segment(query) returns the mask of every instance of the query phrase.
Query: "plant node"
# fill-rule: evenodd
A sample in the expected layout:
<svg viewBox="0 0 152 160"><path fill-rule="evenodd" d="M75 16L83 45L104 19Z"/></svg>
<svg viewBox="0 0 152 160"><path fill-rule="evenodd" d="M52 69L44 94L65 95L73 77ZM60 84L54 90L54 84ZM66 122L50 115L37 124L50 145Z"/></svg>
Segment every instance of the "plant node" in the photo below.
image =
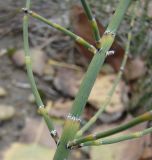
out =
<svg viewBox="0 0 152 160"><path fill-rule="evenodd" d="M114 34L116 33L109 30L106 30L104 34L110 34L115 37L116 34Z"/></svg>
<svg viewBox="0 0 152 160"><path fill-rule="evenodd" d="M106 52L106 56L110 56L115 54L115 51L113 50Z"/></svg>
<svg viewBox="0 0 152 160"><path fill-rule="evenodd" d="M67 119L69 119L73 121L81 122L81 119L77 117L72 115L73 114L68 114Z"/></svg>
<svg viewBox="0 0 152 160"><path fill-rule="evenodd" d="M33 12L27 8L22 8L22 11L26 14L31 14Z"/></svg>

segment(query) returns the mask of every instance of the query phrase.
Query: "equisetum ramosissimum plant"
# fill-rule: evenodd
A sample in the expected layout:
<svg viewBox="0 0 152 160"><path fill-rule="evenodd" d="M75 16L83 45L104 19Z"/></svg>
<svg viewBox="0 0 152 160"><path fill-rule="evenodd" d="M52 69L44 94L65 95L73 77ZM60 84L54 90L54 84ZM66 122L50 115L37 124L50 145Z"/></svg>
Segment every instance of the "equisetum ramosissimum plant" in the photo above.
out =
<svg viewBox="0 0 152 160"><path fill-rule="evenodd" d="M102 37L100 37L99 31L97 23L87 2L87 0L81 0L82 5L90 23L92 27L93 35L94 39L96 43L96 46L91 45L86 40L63 27L46 19L30 9L30 0L27 0L26 4L26 8L23 8L24 13L23 24L23 35L24 43L25 57L27 72L32 91L35 97L38 108L38 113L41 114L45 121L50 133L56 144L57 148L53 160L67 160L72 149L76 149L82 147L89 146L110 144L132 139L138 138L147 134L152 133L152 127L138 132L112 138L108 137L125 130L146 121L152 120L152 111L147 112L133 119L127 123L123 124L111 129L106 131L88 135L84 136L84 133L95 123L98 118L109 104L117 86L122 76L129 52L131 39L132 35L131 28L128 34L128 38L127 42L124 57L120 69L112 87L111 87L103 104L101 104L100 108L92 118L80 129L80 117L83 112L85 106L89 95L93 86L97 76L104 62L105 58L109 55L114 54L114 51L109 51L111 46L114 41L116 33L120 24L123 19L124 15L128 8L132 0L120 0L120 1L114 14L112 17L110 22ZM63 131L61 137L59 137L57 132L49 115L42 101L36 86L32 70L32 65L29 46L28 35L28 21L30 17L32 17L64 33L69 36L78 43L82 45L94 54L93 58L89 66L81 84L78 92L75 98L71 111L67 117L65 121ZM130 25L132 29L135 18L135 14L133 12ZM138 4L134 5L134 8Z"/></svg>

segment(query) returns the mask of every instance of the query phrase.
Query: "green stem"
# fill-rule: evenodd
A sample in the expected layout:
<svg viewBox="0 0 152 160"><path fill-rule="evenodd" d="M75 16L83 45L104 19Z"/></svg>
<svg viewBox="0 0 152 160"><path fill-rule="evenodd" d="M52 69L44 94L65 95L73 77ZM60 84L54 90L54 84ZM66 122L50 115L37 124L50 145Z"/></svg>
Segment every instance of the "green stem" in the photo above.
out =
<svg viewBox="0 0 152 160"><path fill-rule="evenodd" d="M108 27L100 41L102 45L100 51L97 53L96 53L91 62L86 73L81 85L78 93L75 99L72 109L71 114L75 116L80 116L82 112L87 101L89 95L93 86L97 76L101 68L106 57L106 54L107 52L110 48L114 40L115 36L115 32L118 28L121 21L128 6L131 0L121 0L115 13L112 20L108 26ZM117 16L118 18L118 19L116 18Z"/></svg>
<svg viewBox="0 0 152 160"><path fill-rule="evenodd" d="M100 39L100 34L97 23L90 8L89 3L88 5L87 0L81 0L81 2L87 16L91 26L92 27L93 35L97 43L97 47L101 45L98 44Z"/></svg>
<svg viewBox="0 0 152 160"><path fill-rule="evenodd" d="M143 114L135 118L129 122L125 124L119 126L115 128L111 129L107 131L102 132L94 134L87 135L87 136L76 139L72 140L74 141L69 142L68 147L70 148L74 146L78 145L85 142L90 141L96 140L104 137L110 136L114 134L118 133L134 126L146 121L152 120L152 111L150 111L148 112Z"/></svg>
<svg viewBox="0 0 152 160"><path fill-rule="evenodd" d="M32 91L36 101L38 108L39 113L42 115L50 131L51 135L57 144L58 138L58 136L56 130L54 128L52 121L48 115L47 111L44 112L45 108L44 110L44 105L41 98L36 85L33 74L32 69L31 59L30 52L28 36L28 26L29 18L27 14L25 14L23 18L23 37L24 43L25 59L26 67L29 81L31 86ZM30 0L27 0L26 3L26 8L29 9L30 5ZM57 134L54 134L55 133Z"/></svg>
<svg viewBox="0 0 152 160"><path fill-rule="evenodd" d="M36 85L33 74L32 69L31 59L29 46L28 33L28 23L29 19L28 15L24 15L23 20L23 38L24 44L25 56L25 60L27 71L28 76L32 90L33 93L35 97L36 102L38 106L39 107L44 106L43 102L42 101L37 88ZM30 0L27 0L27 4L26 4L28 8L30 5Z"/></svg>
<svg viewBox="0 0 152 160"><path fill-rule="evenodd" d="M102 45L101 44L99 52L95 54L89 66L81 85L77 95L74 101L73 106L71 112L72 119L78 119L82 113L83 111L89 95L93 86L97 76L101 68L106 57L107 52L110 48L114 40L116 31L118 28L129 5L131 1L132 0L120 0L120 3L119 3L115 13L108 27L100 41ZM69 120L68 119L65 123L62 135L61 136L60 142L58 147L53 160L62 160L67 159L70 152L70 151L67 147L68 142L72 140L75 136L79 128L79 126L75 121L75 120L70 121L70 126L68 122Z"/></svg>
<svg viewBox="0 0 152 160"><path fill-rule="evenodd" d="M96 121L101 114L103 113L106 108L110 103L113 95L115 92L116 88L120 81L126 64L130 50L130 45L132 37L132 30L130 30L128 34L128 38L126 46L125 52L122 63L120 67L120 69L114 82L113 85L109 91L107 95L107 97L103 103L99 108L100 108L92 118L78 131L76 136L78 137L82 136L84 132L88 130ZM134 12L133 14L130 25L131 27L132 28L134 24L135 16Z"/></svg>
<svg viewBox="0 0 152 160"><path fill-rule="evenodd" d="M28 14L34 18L39 20L56 29L63 32L64 33L69 36L73 39L78 43L82 45L86 48L91 52L94 54L98 51L97 50L94 46L90 44L85 40L79 36L70 31L63 27L58 24L52 22L41 16L35 12L32 11L26 8L23 8L23 11L27 14Z"/></svg>
<svg viewBox="0 0 152 160"><path fill-rule="evenodd" d="M26 3L26 8L29 9L30 9L30 4L31 4L30 0L27 0Z"/></svg>
<svg viewBox="0 0 152 160"><path fill-rule="evenodd" d="M41 106L38 110L38 114L39 112L40 116L41 114L49 130L50 134L54 140L57 145L58 145L59 141L59 137L57 132L54 127L53 123L50 117L46 108L42 107Z"/></svg>
<svg viewBox="0 0 152 160"><path fill-rule="evenodd" d="M118 137L112 138L107 138L95 141L86 142L79 145L78 148L88 146L97 146L111 144L120 142L133 139L136 139L148 134L152 133L152 127L147 129L146 129L142 131L136 132L130 134L124 135Z"/></svg>

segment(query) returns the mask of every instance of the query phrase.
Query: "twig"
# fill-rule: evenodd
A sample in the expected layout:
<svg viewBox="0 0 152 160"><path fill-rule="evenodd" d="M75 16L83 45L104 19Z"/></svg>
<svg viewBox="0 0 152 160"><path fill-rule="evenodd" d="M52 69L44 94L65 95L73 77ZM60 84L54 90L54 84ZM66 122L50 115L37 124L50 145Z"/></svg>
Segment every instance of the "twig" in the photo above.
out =
<svg viewBox="0 0 152 160"><path fill-rule="evenodd" d="M23 20L23 34L24 44L25 56L25 60L27 72L28 76L32 91L36 101L38 107L38 111L43 117L47 125L47 127L48 127L52 137L55 141L57 144L58 142L58 135L55 129L54 128L52 121L49 116L46 109L45 110L44 105L38 91L34 78L32 70L31 58L30 53L29 43L28 36L28 23L29 19L27 14L25 14ZM26 2L26 6L29 10L30 4L30 0L27 0Z"/></svg>
<svg viewBox="0 0 152 160"><path fill-rule="evenodd" d="M81 67L77 66L73 64L63 63L65 62L59 62L55 60L51 59L49 59L48 62L48 64L60 67L71 69L78 71L82 71Z"/></svg>
<svg viewBox="0 0 152 160"><path fill-rule="evenodd" d="M97 50L94 46L90 44L85 40L79 36L68 30L58 24L52 22L41 16L35 12L32 11L26 8L23 8L24 13L29 15L36 19L37 19L56 29L63 32L64 33L69 36L73 39L78 43L82 45L86 48L91 52L94 54L98 51Z"/></svg>
<svg viewBox="0 0 152 160"><path fill-rule="evenodd" d="M100 34L98 26L96 21L90 8L89 3L88 5L87 0L81 0L82 5L84 9L89 21L92 28L94 38L95 38L97 44L97 48L100 48L101 44L100 46Z"/></svg>
<svg viewBox="0 0 152 160"><path fill-rule="evenodd" d="M111 144L120 142L133 139L136 139L148 134L152 133L152 127L149 128L142 131L136 132L130 134L124 135L118 137L112 138L107 138L95 141L93 141L82 143L78 146L74 147L74 149L77 148L79 148L87 146L97 146Z"/></svg>
<svg viewBox="0 0 152 160"><path fill-rule="evenodd" d="M68 146L69 148L73 146L75 146L84 142L96 140L104 137L107 137L114 134L118 133L134 126L144 122L147 121L152 120L152 111L150 111L148 112L143 114L135 118L129 122L125 124L123 124L112 129L102 132L101 132L94 134L87 135L87 136L76 139L72 140L74 141L69 142Z"/></svg>

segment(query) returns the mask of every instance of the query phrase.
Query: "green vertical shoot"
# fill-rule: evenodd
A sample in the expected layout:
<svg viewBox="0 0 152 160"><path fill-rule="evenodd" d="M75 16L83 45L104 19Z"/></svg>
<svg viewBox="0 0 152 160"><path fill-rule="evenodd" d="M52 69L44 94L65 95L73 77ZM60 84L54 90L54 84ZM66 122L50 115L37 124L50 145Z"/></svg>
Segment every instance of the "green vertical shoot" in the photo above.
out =
<svg viewBox="0 0 152 160"><path fill-rule="evenodd" d="M81 0L82 5L84 9L89 21L92 28L94 38L97 44L97 48L100 48L99 45L100 47L99 42L100 38L100 34L98 26L96 21L90 8L89 3L88 5L87 0Z"/></svg>
<svg viewBox="0 0 152 160"><path fill-rule="evenodd" d="M130 29L128 33L128 36L126 46L125 52L122 63L120 67L120 69L114 82L112 86L107 95L107 97L103 103L100 107L100 108L97 112L79 131L78 130L77 137L83 136L81 135L86 131L95 123L98 118L103 112L110 103L113 95L115 92L116 88L120 81L126 64L128 57L128 56L130 52L130 45L132 37L132 30ZM137 8L137 4L134 5L134 10L132 12L132 16L130 25L132 29L134 24L135 19L135 15L134 11Z"/></svg>
<svg viewBox="0 0 152 160"><path fill-rule="evenodd" d="M82 82L79 90L74 101L71 112L70 114L72 118L71 119L67 119L64 126L63 132L61 136L60 142L56 152L53 160L63 160L68 158L70 151L67 147L68 142L74 138L79 127L78 123L75 122L75 119L78 119L81 115L83 111L95 81L98 74L105 60L107 51L109 50L114 40L116 32L130 3L132 1L130 0L120 0L120 1L117 8L115 13L108 27L100 41L101 44L100 49L94 56L90 64Z"/></svg>

